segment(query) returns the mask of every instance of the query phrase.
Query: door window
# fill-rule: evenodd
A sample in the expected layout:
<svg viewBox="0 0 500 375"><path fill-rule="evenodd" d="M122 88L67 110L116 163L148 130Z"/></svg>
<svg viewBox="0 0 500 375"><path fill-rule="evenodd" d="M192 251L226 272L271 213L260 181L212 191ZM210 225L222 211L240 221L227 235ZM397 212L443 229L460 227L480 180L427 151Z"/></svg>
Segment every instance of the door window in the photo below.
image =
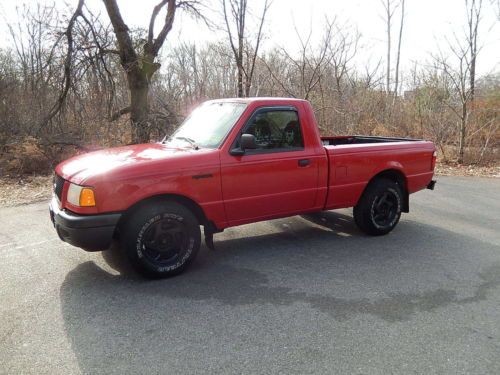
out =
<svg viewBox="0 0 500 375"><path fill-rule="evenodd" d="M253 150L247 150L251 153L286 151L300 150L304 148L303 138L300 124L297 112L293 110L261 110L255 114L245 128L244 133L252 134L256 137L257 149Z"/></svg>

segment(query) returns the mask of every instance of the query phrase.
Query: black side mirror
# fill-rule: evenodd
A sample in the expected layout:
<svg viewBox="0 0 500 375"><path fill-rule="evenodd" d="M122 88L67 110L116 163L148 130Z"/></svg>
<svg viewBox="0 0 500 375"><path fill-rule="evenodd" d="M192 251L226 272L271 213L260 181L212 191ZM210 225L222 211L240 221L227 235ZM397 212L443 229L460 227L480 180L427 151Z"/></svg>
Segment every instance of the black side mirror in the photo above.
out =
<svg viewBox="0 0 500 375"><path fill-rule="evenodd" d="M245 151L247 149L256 149L257 147L255 136L252 134L242 134L241 138L240 139L240 148Z"/></svg>
<svg viewBox="0 0 500 375"><path fill-rule="evenodd" d="M239 155L243 155L247 149L256 149L257 147L255 136L251 134L242 134L239 142L240 146L239 147L232 150L231 149L231 154L236 156Z"/></svg>

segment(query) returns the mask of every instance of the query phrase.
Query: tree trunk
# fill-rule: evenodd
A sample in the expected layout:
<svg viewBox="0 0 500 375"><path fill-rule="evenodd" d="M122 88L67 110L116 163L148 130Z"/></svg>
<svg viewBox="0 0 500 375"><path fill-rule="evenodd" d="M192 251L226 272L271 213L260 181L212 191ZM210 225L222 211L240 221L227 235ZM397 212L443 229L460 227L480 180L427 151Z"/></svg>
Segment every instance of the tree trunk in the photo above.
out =
<svg viewBox="0 0 500 375"><path fill-rule="evenodd" d="M130 112L131 116L132 138L132 143L144 143L150 141L149 107L148 98L149 84L153 75L159 69L160 63L154 63L160 50L172 28L177 8L182 6L186 7L199 14L195 7L188 1L182 2L174 0L163 0L154 7L150 20L147 39L140 53L136 50L128 28L123 19L116 0L103 0L115 34L121 64L127 76L128 86L130 93L130 103L129 110L120 113ZM164 23L160 31L155 37L154 33L156 17L165 6L166 14Z"/></svg>
<svg viewBox="0 0 500 375"><path fill-rule="evenodd" d="M476 7L475 0L473 0L470 7L470 14L468 22L469 24L469 33L468 37L469 41L470 57L470 96L471 106L473 106L475 95L475 86L476 68L477 46L477 42L479 18L479 13L475 14L473 11L480 12L481 8L481 3L479 6L479 10L477 11Z"/></svg>
<svg viewBox="0 0 500 375"><path fill-rule="evenodd" d="M251 82L247 79L247 81L245 83L245 97L250 97Z"/></svg>
<svg viewBox="0 0 500 375"><path fill-rule="evenodd" d="M457 160L459 164L463 164L464 162L464 157L465 145L466 135L467 123L468 111L467 104L465 101L462 105L462 113L460 127L459 152L458 159L459 160Z"/></svg>
<svg viewBox="0 0 500 375"><path fill-rule="evenodd" d="M402 36L403 32L404 20L405 4L405 0L401 0L401 15L400 26L398 44L396 60L395 74L395 78L394 93L395 93L394 100L399 90L399 70L401 51ZM393 100L393 104L394 106L394 102Z"/></svg>
<svg viewBox="0 0 500 375"><path fill-rule="evenodd" d="M391 78L391 18L392 18L390 1L388 0L387 1L387 55L386 78L386 88L387 94L391 94L391 88L390 84Z"/></svg>
<svg viewBox="0 0 500 375"><path fill-rule="evenodd" d="M237 75L237 97L248 97L250 93L255 66L256 61L262 36L262 31L266 14L270 5L269 0L265 0L262 14L260 22L255 47L249 49L245 36L246 18L247 6L248 0L222 0L223 15L230 46L234 56L236 65L238 70ZM233 39L233 33L231 25L233 22L236 27L236 39ZM230 13L226 10L229 2Z"/></svg>
<svg viewBox="0 0 500 375"><path fill-rule="evenodd" d="M150 129L148 121L149 105L148 99L149 83L147 78L137 77L130 73L128 77L128 82L130 93L130 104L132 135L132 143L146 143L150 141Z"/></svg>
<svg viewBox="0 0 500 375"><path fill-rule="evenodd" d="M244 90L243 85L244 85L243 81L243 77L244 73L243 74L243 69L238 63L238 74L237 81L238 79L237 86L238 84L237 91L237 96L241 98L245 96L244 94Z"/></svg>

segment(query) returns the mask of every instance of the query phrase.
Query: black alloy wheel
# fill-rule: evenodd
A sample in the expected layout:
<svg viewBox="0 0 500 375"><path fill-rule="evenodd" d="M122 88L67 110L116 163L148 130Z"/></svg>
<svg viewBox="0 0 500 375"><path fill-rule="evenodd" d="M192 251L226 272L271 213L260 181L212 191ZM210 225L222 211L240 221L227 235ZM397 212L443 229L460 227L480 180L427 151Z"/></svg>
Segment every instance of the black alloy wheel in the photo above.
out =
<svg viewBox="0 0 500 375"><path fill-rule="evenodd" d="M394 189L388 189L381 195L374 198L372 206L371 211L372 220L374 225L382 229L391 226L398 215L399 199L397 193Z"/></svg>
<svg viewBox="0 0 500 375"><path fill-rule="evenodd" d="M200 225L195 215L185 206L175 201L163 201L158 199L143 204L136 208L120 229L122 246L130 263L138 272L147 277L154 278L162 278L177 275L184 271L196 256L200 246L201 238Z"/></svg>
<svg viewBox="0 0 500 375"><path fill-rule="evenodd" d="M151 224L147 229L144 234L141 244L143 255L150 261L159 265L167 265L177 259L182 257L187 248L188 232L185 223L169 217L165 217Z"/></svg>
<svg viewBox="0 0 500 375"><path fill-rule="evenodd" d="M400 220L402 210L403 194L403 188L396 182L386 178L378 178L370 183L359 200L353 211L356 224L362 231L370 235L383 235L388 233L393 230Z"/></svg>

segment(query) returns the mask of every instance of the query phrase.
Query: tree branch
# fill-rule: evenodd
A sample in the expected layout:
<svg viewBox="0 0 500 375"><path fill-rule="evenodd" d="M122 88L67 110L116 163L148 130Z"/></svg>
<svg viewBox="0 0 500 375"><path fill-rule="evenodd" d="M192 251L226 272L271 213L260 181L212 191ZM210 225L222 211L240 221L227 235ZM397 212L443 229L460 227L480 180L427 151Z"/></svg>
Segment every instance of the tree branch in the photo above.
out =
<svg viewBox="0 0 500 375"><path fill-rule="evenodd" d="M154 27L156 18L158 14L168 1L169 0L163 0L155 6L152 13L150 20L148 34L148 39L147 41L148 45L152 46L153 45L154 35Z"/></svg>
<svg viewBox="0 0 500 375"><path fill-rule="evenodd" d="M247 90L246 95L249 96L249 92L254 72L256 60L258 53L262 37L262 32L266 14L272 2L265 0L264 6L260 22L256 43L251 62L249 72L247 76Z"/></svg>
<svg viewBox="0 0 500 375"><path fill-rule="evenodd" d="M66 99L68 93L71 86L71 68L73 56L73 28L78 17L82 15L82 9L85 0L79 0L77 6L77 7L69 21L68 25L64 33L66 37L68 45L68 48L64 62L64 69L63 88L56 102L52 107L49 112L44 118L40 124L38 130L39 131L59 112Z"/></svg>
<svg viewBox="0 0 500 375"><path fill-rule="evenodd" d="M167 13L165 18L165 22L160 32L157 37L154 41L152 47L151 52L154 57L158 56L159 51L172 27L175 17L176 8L177 8L176 0L167 0L168 2L167 9ZM163 6L161 2L159 5Z"/></svg>
<svg viewBox="0 0 500 375"><path fill-rule="evenodd" d="M127 106L113 113L110 118L110 121L114 121L121 117L123 115L131 112L131 107L129 106Z"/></svg>
<svg viewBox="0 0 500 375"><path fill-rule="evenodd" d="M133 46L132 40L129 34L129 30L122 17L118 6L115 0L103 0L105 6L116 36L119 48L119 52L121 63L125 70L133 69L137 62L138 58Z"/></svg>

